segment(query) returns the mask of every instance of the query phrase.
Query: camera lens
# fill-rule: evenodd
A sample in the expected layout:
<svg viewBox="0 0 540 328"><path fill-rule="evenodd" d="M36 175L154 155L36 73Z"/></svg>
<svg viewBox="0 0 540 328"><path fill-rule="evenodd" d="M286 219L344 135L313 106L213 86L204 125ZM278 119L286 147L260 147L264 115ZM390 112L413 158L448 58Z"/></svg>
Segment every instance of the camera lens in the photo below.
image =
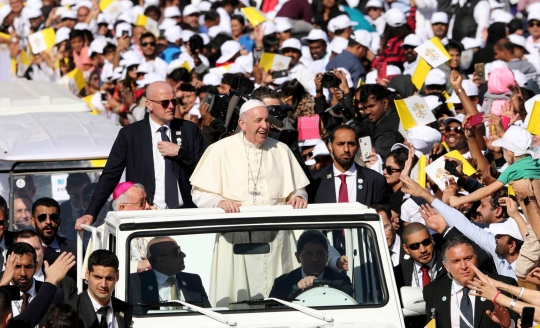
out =
<svg viewBox="0 0 540 328"><path fill-rule="evenodd" d="M323 87L328 89L334 87L338 87L341 82L339 78L336 77L334 73L330 72L328 72L323 74L321 83Z"/></svg>

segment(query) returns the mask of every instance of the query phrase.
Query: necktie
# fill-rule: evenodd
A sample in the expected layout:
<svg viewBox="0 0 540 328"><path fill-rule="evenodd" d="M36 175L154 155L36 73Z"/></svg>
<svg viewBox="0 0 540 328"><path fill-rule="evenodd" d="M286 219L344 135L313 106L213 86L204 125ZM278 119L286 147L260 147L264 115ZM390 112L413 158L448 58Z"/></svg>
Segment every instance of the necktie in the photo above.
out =
<svg viewBox="0 0 540 328"><path fill-rule="evenodd" d="M431 282L431 277L430 279L429 273L430 267L426 265L424 265L421 267L422 277L422 287L424 287Z"/></svg>
<svg viewBox="0 0 540 328"><path fill-rule="evenodd" d="M178 293L176 285L176 280L174 277L170 277L167 279L167 283L170 285L171 289L171 300L178 300Z"/></svg>
<svg viewBox="0 0 540 328"><path fill-rule="evenodd" d="M106 307L102 307L96 312L101 315L99 328L106 328L108 327L107 320L107 313L109 309L109 306L104 306Z"/></svg>
<svg viewBox="0 0 540 328"><path fill-rule="evenodd" d="M4 250L1 246L0 248L0 270L3 270L4 266L4 258L3 254Z"/></svg>
<svg viewBox="0 0 540 328"><path fill-rule="evenodd" d="M345 174L340 174L339 177L341 181L341 184L339 190L339 197L338 202L341 203L345 203L349 202L348 193L347 189L346 176Z"/></svg>
<svg viewBox="0 0 540 328"><path fill-rule="evenodd" d="M470 289L466 287L463 288L463 293L460 305L460 310L464 317L468 320L470 324L473 324L473 311L471 302L469 297L469 293ZM460 315L460 328L468 328L468 326L463 320Z"/></svg>
<svg viewBox="0 0 540 328"><path fill-rule="evenodd" d="M164 157L165 163L165 202L170 210L171 209L177 208L179 204L178 191L178 186L175 174L174 163L172 159ZM161 136L162 141L170 142L170 140L166 133L169 127L166 126L161 126L159 129Z"/></svg>
<svg viewBox="0 0 540 328"><path fill-rule="evenodd" d="M29 302L29 300L30 294L26 293L25 292L22 296L21 311L21 313L25 309Z"/></svg>

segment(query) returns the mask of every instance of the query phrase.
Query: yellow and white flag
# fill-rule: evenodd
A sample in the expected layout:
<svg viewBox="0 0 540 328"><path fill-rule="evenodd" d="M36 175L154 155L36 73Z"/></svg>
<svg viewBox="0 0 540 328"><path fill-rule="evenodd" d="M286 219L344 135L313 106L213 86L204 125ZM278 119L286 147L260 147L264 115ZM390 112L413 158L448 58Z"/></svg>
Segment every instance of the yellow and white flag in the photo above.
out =
<svg viewBox="0 0 540 328"><path fill-rule="evenodd" d="M429 323L428 321L428 324L423 328L436 328L436 321L437 320L433 319L432 320L431 319Z"/></svg>
<svg viewBox="0 0 540 328"><path fill-rule="evenodd" d="M145 27L146 31L147 31L153 34L157 37L159 36L159 31L158 24L156 21L149 17L145 15L141 14L140 13L137 17L135 25Z"/></svg>
<svg viewBox="0 0 540 328"><path fill-rule="evenodd" d="M86 82L84 78L83 73L80 69L76 68L61 78L58 82L72 93L75 95L78 95L82 89L86 86Z"/></svg>
<svg viewBox="0 0 540 328"><path fill-rule="evenodd" d="M29 35L28 38L29 43L32 50L33 54L37 54L50 49L54 47L56 38L55 32L53 28L45 28L45 29Z"/></svg>
<svg viewBox="0 0 540 328"><path fill-rule="evenodd" d="M124 9L119 0L100 0L99 5L99 7L102 13L111 21L115 21L117 17L121 14Z"/></svg>
<svg viewBox="0 0 540 328"><path fill-rule="evenodd" d="M435 68L447 62L451 58L450 56L440 41L437 37L434 37L414 49L420 57L424 59L431 67Z"/></svg>
<svg viewBox="0 0 540 328"><path fill-rule="evenodd" d="M464 157L458 150L453 150L444 155L444 156L456 159L462 162L463 164L463 173L469 176L470 176L476 173L476 171L474 168Z"/></svg>
<svg viewBox="0 0 540 328"><path fill-rule="evenodd" d="M263 68L266 71L272 70L273 71L277 71L284 70L288 69L291 58L282 55L264 52L259 63L259 67Z"/></svg>
<svg viewBox="0 0 540 328"><path fill-rule="evenodd" d="M263 13L256 8L254 7L243 7L245 8L241 8L241 10L246 17L249 22L254 27L263 22L267 20Z"/></svg>
<svg viewBox="0 0 540 328"><path fill-rule="evenodd" d="M32 64L34 57L31 53L23 49L20 53L19 56L18 60L14 59L13 58L14 66L14 70L15 74L19 77L23 77L27 70Z"/></svg>
<svg viewBox="0 0 540 328"><path fill-rule="evenodd" d="M413 74L411 79L417 90L421 90L422 87L428 74L431 69L431 67L422 57L418 57L418 63Z"/></svg>
<svg viewBox="0 0 540 328"><path fill-rule="evenodd" d="M409 129L418 125L425 125L436 121L436 120L425 99L419 96L415 95L407 98L406 99L394 100L399 117L405 131Z"/></svg>
<svg viewBox="0 0 540 328"><path fill-rule="evenodd" d="M540 102L536 100L530 113L529 112L527 116L524 123L526 127L527 130L532 134L538 136L540 136Z"/></svg>

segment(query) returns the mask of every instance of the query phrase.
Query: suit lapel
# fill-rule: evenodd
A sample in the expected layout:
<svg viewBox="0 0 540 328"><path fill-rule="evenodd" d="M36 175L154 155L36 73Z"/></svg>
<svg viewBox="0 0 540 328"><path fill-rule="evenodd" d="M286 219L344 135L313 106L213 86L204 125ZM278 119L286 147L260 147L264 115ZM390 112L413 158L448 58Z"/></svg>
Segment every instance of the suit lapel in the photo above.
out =
<svg viewBox="0 0 540 328"><path fill-rule="evenodd" d="M441 293L435 296L435 308L437 315L437 323L441 322L443 324L439 327L451 327L451 286L452 280L448 277L441 280ZM431 312L426 315L431 316Z"/></svg>
<svg viewBox="0 0 540 328"><path fill-rule="evenodd" d="M483 302L481 297L475 297L474 319L474 327L479 327L480 322L484 314L486 309L485 308L487 303L485 298L483 298Z"/></svg>
<svg viewBox="0 0 540 328"><path fill-rule="evenodd" d="M112 300L113 311L114 317L116 320L119 328L124 328L125 326L125 317L124 319L125 314L123 310L122 304L118 302L116 298L113 297Z"/></svg>
<svg viewBox="0 0 540 328"><path fill-rule="evenodd" d="M335 203L337 202L336 195L336 189L334 179L333 169L333 165L329 165L325 175L322 178L321 185L319 189L319 190L323 190L325 194L323 198L326 202L331 203Z"/></svg>
<svg viewBox="0 0 540 328"><path fill-rule="evenodd" d="M159 302L159 290L156 279L155 274L151 271L145 271L140 274L141 280L141 289L142 302L150 302L152 303Z"/></svg>
<svg viewBox="0 0 540 328"><path fill-rule="evenodd" d="M80 300L78 312L79 312L79 318L83 321L84 327L99 327L99 323L93 306L87 291L84 291L81 295L81 300Z"/></svg>
<svg viewBox="0 0 540 328"><path fill-rule="evenodd" d="M153 134L150 127L150 121L149 123L150 118L148 116L144 119L144 123L139 125L142 131L141 135L147 137L137 138L140 143L141 152L144 163L146 170L142 169L141 168L141 172L154 172L153 152L152 145L152 138ZM145 186L148 191L155 191L155 179L150 179L147 181L151 181L152 185L150 186Z"/></svg>
<svg viewBox="0 0 540 328"><path fill-rule="evenodd" d="M366 188L367 185L364 180L365 180L365 176L360 166L355 163L357 172L356 177L357 178L355 182L356 194L356 201L362 204L367 204L367 189L369 188ZM362 188L361 189L358 187L362 186ZM358 182L362 180L362 183ZM375 191L370 191L373 192Z"/></svg>

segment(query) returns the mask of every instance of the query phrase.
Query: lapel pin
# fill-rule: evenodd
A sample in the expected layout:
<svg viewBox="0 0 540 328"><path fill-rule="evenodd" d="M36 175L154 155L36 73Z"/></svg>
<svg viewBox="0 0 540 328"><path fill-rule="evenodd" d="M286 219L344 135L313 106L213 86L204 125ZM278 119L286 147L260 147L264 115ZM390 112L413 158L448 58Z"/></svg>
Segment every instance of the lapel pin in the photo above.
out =
<svg viewBox="0 0 540 328"><path fill-rule="evenodd" d="M60 253L61 250L59 249L54 250L58 253Z"/></svg>
<svg viewBox="0 0 540 328"><path fill-rule="evenodd" d="M180 146L182 146L182 139L178 138L180 139L177 139L177 144Z"/></svg>
<svg viewBox="0 0 540 328"><path fill-rule="evenodd" d="M119 312L120 317L124 317L124 313L123 312Z"/></svg>
<svg viewBox="0 0 540 328"><path fill-rule="evenodd" d="M293 290L298 288L296 284L295 284L292 286Z"/></svg>
<svg viewBox="0 0 540 328"><path fill-rule="evenodd" d="M486 298L482 297L479 299L483 302L486 301Z"/></svg>
<svg viewBox="0 0 540 328"><path fill-rule="evenodd" d="M148 286L149 291L150 290L153 290L153 286Z"/></svg>
<svg viewBox="0 0 540 328"><path fill-rule="evenodd" d="M409 258L410 260L410 255L406 254L404 255L404 259L408 260Z"/></svg>
<svg viewBox="0 0 540 328"><path fill-rule="evenodd" d="M358 183L361 184L363 183L363 179L358 179Z"/></svg>
<svg viewBox="0 0 540 328"><path fill-rule="evenodd" d="M182 281L182 283L185 287L186 286L186 282L184 281Z"/></svg>
<svg viewBox="0 0 540 328"><path fill-rule="evenodd" d="M364 187L361 185L362 184L358 185L358 189L362 189Z"/></svg>
<svg viewBox="0 0 540 328"><path fill-rule="evenodd" d="M442 298L442 301L446 301L447 299L446 295L445 297L444 295Z"/></svg>
<svg viewBox="0 0 540 328"><path fill-rule="evenodd" d="M331 179L332 178L332 174L328 174L327 177L327 179Z"/></svg>
<svg viewBox="0 0 540 328"><path fill-rule="evenodd" d="M181 135L181 131L176 131L176 135Z"/></svg>

